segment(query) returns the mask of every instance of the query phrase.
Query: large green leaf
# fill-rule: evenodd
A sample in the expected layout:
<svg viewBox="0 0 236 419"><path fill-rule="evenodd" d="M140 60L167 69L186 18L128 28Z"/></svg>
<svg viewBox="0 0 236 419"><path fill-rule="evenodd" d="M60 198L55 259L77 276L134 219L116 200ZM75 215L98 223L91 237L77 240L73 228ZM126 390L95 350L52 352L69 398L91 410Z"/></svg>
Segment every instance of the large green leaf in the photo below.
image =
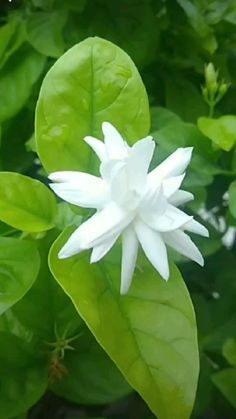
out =
<svg viewBox="0 0 236 419"><path fill-rule="evenodd" d="M6 419L11 418L26 411L41 398L46 389L47 383L47 371L37 354L33 354L29 346L19 338L6 332L0 332L0 409L0 417Z"/></svg>
<svg viewBox="0 0 236 419"><path fill-rule="evenodd" d="M7 120L16 114L24 105L31 93L33 85L36 82L43 70L45 62L45 58L37 52L32 49L34 48L22 47L13 55L11 57L6 64L0 71L0 95L1 99L0 104L0 122Z"/></svg>
<svg viewBox="0 0 236 419"><path fill-rule="evenodd" d="M130 142L147 135L149 128L149 112L147 94L137 69L127 54L110 42L95 37L87 39L67 51L55 64L44 79L40 94L36 112L36 135L37 147L40 159L48 172L63 169L87 169L90 161L90 149L82 140L86 135L92 135L101 138L101 125L103 121L108 121L114 124Z"/></svg>
<svg viewBox="0 0 236 419"><path fill-rule="evenodd" d="M59 237L51 249L49 261L52 272L59 283L72 300L75 306L99 342L119 368L133 388L139 392L159 419L189 419L194 400L198 375L198 353L195 317L190 298L180 274L174 266L171 267L171 276L168 283L162 280L149 263L144 263L142 267L136 270L132 287L127 296L120 296L119 292L120 270L118 265L113 262L96 265L90 265L87 257L75 257L65 260L59 260L57 255L59 250L71 232L71 227Z"/></svg>
<svg viewBox="0 0 236 419"><path fill-rule="evenodd" d="M0 315L23 297L25 293L29 290L36 278L40 267L40 258L34 243L12 238L1 237L0 240Z"/></svg>
<svg viewBox="0 0 236 419"><path fill-rule="evenodd" d="M43 184L37 180L25 176L17 173L4 172L0 172L0 220L20 230L31 232L39 232L47 230L53 227L54 223L54 218L56 214L56 200L53 193Z"/></svg>

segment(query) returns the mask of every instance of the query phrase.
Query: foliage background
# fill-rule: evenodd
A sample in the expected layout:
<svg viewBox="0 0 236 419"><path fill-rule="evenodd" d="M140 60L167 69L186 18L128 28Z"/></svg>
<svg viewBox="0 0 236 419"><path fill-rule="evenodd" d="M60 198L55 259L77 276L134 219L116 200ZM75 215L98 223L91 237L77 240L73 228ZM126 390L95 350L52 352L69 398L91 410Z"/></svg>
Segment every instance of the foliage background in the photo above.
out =
<svg viewBox="0 0 236 419"><path fill-rule="evenodd" d="M236 415L236 284L235 268L236 186L235 180L236 170L236 4L235 0L194 0L118 0L114 2L107 0L30 0L20 1L1 1L0 52L0 113L1 135L0 164L2 171L18 172L46 181L35 152L34 131L34 115L36 102L43 77L58 57L71 46L89 36L97 35L112 41L128 52L140 71L147 89L152 110L152 131L159 145L158 161L178 146L195 145L195 155L185 187L195 193L196 200L189 207L189 211L202 216L211 233L209 241L198 239L198 244L206 258L206 265L204 269L182 260L178 260L192 297L197 315L201 361L201 374L193 418L222 419L234 419ZM1 372L3 383L9 394L0 396L0 413L6 416L7 396L11 402L20 398L20 387L14 386L7 377L11 376L22 384L26 379L21 372L38 357L33 378L30 382L31 388L27 408L34 403L45 391L45 377L49 373L41 367L40 351L36 353L42 339L52 341L55 318L66 324L73 316L74 310L50 276L45 262L41 268L40 277L24 298L1 316L2 331L0 357L4 367ZM54 393L48 392L31 411L29 418L67 418L94 417L148 419L152 417L144 405L136 395L128 396L120 401L108 403L130 392L118 378L114 378L114 386L109 397L103 400L102 391L98 393L94 385L94 396L100 406L88 406L89 400L81 400L87 407L66 401L67 393L66 386L54 386ZM217 124L213 134L203 129L199 122L200 117L208 116L209 110L202 96L201 88L204 84L204 65L211 61L219 69L221 77L231 84L227 93L216 107L214 113ZM22 347L12 357L22 359L12 366L7 356L9 348L17 347L16 336L24 336L28 340L27 333L35 333L34 351L24 360ZM94 346L94 356L105 369L108 361L97 346L89 333L85 332L83 344L86 349ZM15 236L17 231L2 222L0 228L2 236ZM40 249L45 249L52 241L53 231L43 238L38 237ZM85 367L93 384L97 372L93 363ZM232 115L230 121L224 123L224 128L218 117ZM69 332L78 331L78 317ZM69 356L66 362L76 367L76 360ZM40 294L43 307L35 309ZM12 331L11 335L5 335L7 326ZM102 385L107 393L108 387L105 381Z"/></svg>

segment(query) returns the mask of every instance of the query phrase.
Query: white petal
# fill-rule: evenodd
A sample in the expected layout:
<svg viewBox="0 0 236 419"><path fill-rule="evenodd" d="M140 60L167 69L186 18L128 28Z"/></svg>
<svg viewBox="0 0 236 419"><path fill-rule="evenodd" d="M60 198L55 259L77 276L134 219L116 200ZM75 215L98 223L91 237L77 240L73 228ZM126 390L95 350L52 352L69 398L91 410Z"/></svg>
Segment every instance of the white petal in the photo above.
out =
<svg viewBox="0 0 236 419"><path fill-rule="evenodd" d="M176 230L176 231L165 233L163 233L163 238L164 236L165 243L181 254L203 266L204 264L204 260L200 252L196 246L187 234L180 230Z"/></svg>
<svg viewBox="0 0 236 419"><path fill-rule="evenodd" d="M134 271L136 263L138 250L138 239L134 230L131 226L124 230L122 237L122 256L121 279L121 291L120 289L121 294L126 294L128 291L131 284Z"/></svg>
<svg viewBox="0 0 236 419"><path fill-rule="evenodd" d="M183 175L173 177L163 180L163 184L162 182L163 187L164 195L169 198L170 197L175 193L177 192L181 185L185 176L185 172Z"/></svg>
<svg viewBox="0 0 236 419"><path fill-rule="evenodd" d="M66 258L71 256L77 253L77 249L81 249L83 250L100 245L105 241L113 236L118 235L133 219L134 215L130 213L128 214L114 204L110 204L105 208L99 212L98 212L89 219L82 224L71 236L59 253L59 258Z"/></svg>
<svg viewBox="0 0 236 419"><path fill-rule="evenodd" d="M102 126L102 130L104 135L104 140L107 154L108 154L109 159L122 159L128 156L127 147L121 135L120 134L113 125L108 122L103 122Z"/></svg>
<svg viewBox="0 0 236 419"><path fill-rule="evenodd" d="M155 144L151 136L145 138L136 142L130 150L129 155L127 161L127 172L129 181L132 186L136 191L140 192L144 188L146 181L148 169L154 152Z"/></svg>
<svg viewBox="0 0 236 419"><path fill-rule="evenodd" d="M194 195L188 191L178 190L169 198L169 202L175 206L183 205L184 204L194 199Z"/></svg>
<svg viewBox="0 0 236 419"><path fill-rule="evenodd" d="M178 176L182 174L190 163L193 147L187 147L185 148L179 148L151 172L148 174L149 182L156 184L160 183L164 179L173 176Z"/></svg>
<svg viewBox="0 0 236 419"><path fill-rule="evenodd" d="M166 210L167 208L168 202L165 196L164 197L163 187L161 184L160 186L147 189L145 196L141 204L139 211L140 214L144 213L144 216L149 217L149 213L151 217L154 211L155 215L158 216L162 215Z"/></svg>
<svg viewBox="0 0 236 419"><path fill-rule="evenodd" d="M140 221L136 221L134 225L137 236L142 247L144 252L149 260L155 268L166 281L169 277L169 270L167 254L166 247L164 242L160 233L156 232Z"/></svg>
<svg viewBox="0 0 236 419"><path fill-rule="evenodd" d="M91 254L90 263L94 263L97 262L105 256L113 246L118 238L120 234L116 234L118 235L113 236L105 241L101 244L97 246L94 247Z"/></svg>
<svg viewBox="0 0 236 419"><path fill-rule="evenodd" d="M50 174L49 179L59 183L50 184L50 186L57 195L62 199L72 204L88 208L99 208L103 207L107 201L108 197L108 187L106 182L102 179L98 177L86 173L80 172L76 172L67 171L63 172L57 172Z"/></svg>
<svg viewBox="0 0 236 419"><path fill-rule="evenodd" d="M101 161L106 160L108 157L106 151L105 144L101 141L95 138L90 136L86 136L84 139L84 140L93 150Z"/></svg>
<svg viewBox="0 0 236 419"><path fill-rule="evenodd" d="M206 227L201 224L197 221L193 219L187 223L184 227L184 230L186 230L190 232L198 234L204 237L209 237L209 233Z"/></svg>
<svg viewBox="0 0 236 419"><path fill-rule="evenodd" d="M183 226L193 218L193 217L186 214L182 211L172 205L168 204L166 210L162 215L158 215L155 211L146 212L144 211L140 213L140 216L144 222L148 225L153 229L160 232L163 232L175 230Z"/></svg>

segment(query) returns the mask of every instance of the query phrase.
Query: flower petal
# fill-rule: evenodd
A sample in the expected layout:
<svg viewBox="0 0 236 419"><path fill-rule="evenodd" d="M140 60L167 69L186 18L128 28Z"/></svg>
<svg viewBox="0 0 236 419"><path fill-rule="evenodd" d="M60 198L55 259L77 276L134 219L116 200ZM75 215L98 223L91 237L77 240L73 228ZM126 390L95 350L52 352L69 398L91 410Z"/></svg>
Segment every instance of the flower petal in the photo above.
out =
<svg viewBox="0 0 236 419"><path fill-rule="evenodd" d="M162 182L163 187L164 195L169 198L170 197L175 193L177 192L181 185L185 176L185 173L181 175L173 177L163 180L163 184Z"/></svg>
<svg viewBox="0 0 236 419"><path fill-rule="evenodd" d="M108 253L115 243L119 236L119 234L113 236L105 241L99 245L94 247L91 254L90 263L93 263L97 262L101 259Z"/></svg>
<svg viewBox="0 0 236 419"><path fill-rule="evenodd" d="M193 147L187 147L185 148L179 148L166 159L158 166L154 170L148 174L148 179L149 183L158 185L163 179L173 176L177 176L182 174L190 163Z"/></svg>
<svg viewBox="0 0 236 419"><path fill-rule="evenodd" d="M175 230L183 226L193 218L193 217L186 214L182 211L172 205L168 204L166 210L162 215L158 215L155 211L151 211L147 212L144 211L140 213L140 216L144 222L156 231L165 232Z"/></svg>
<svg viewBox="0 0 236 419"><path fill-rule="evenodd" d="M101 141L91 136L86 136L84 139L84 140L93 150L101 161L103 161L107 159L108 157L106 151L105 144Z"/></svg>
<svg viewBox="0 0 236 419"><path fill-rule="evenodd" d="M133 227L129 226L124 231L122 235L122 256L121 279L121 288L120 290L121 294L126 294L128 291L131 284L134 271L136 263L138 250L138 239L134 230Z"/></svg>
<svg viewBox="0 0 236 419"><path fill-rule="evenodd" d="M155 268L166 281L169 277L169 268L166 247L161 235L161 234L153 230L146 225L141 221L136 221L134 225L136 234L142 247L144 252L149 260Z"/></svg>
<svg viewBox="0 0 236 419"><path fill-rule="evenodd" d="M104 139L106 151L108 155L109 159L122 159L128 156L128 147L127 145L120 134L113 125L108 122L103 122L102 126L102 130L104 135Z"/></svg>
<svg viewBox="0 0 236 419"><path fill-rule="evenodd" d="M193 219L188 222L187 223L184 227L184 229L190 232L198 234L204 237L209 237L209 233L206 227L201 224L197 221Z"/></svg>
<svg viewBox="0 0 236 419"><path fill-rule="evenodd" d="M178 190L169 198L169 203L174 204L172 205L176 206L182 205L194 199L194 195L188 191Z"/></svg>
<svg viewBox="0 0 236 419"><path fill-rule="evenodd" d="M89 219L82 224L71 236L59 253L59 258L66 258L71 256L77 253L77 249L81 249L83 250L100 245L105 241L116 235L120 234L123 229L131 222L134 216L132 212L128 214L116 205L112 203L105 208L99 212L98 212Z"/></svg>
<svg viewBox="0 0 236 419"><path fill-rule="evenodd" d="M104 206L108 199L108 189L107 184L104 180L100 178L86 173L80 172L64 171L66 172L55 172L49 175L49 179L60 183L53 183L49 185L57 195L62 199L72 204L88 208L100 208Z"/></svg>
<svg viewBox="0 0 236 419"><path fill-rule="evenodd" d="M146 182L148 170L154 152L155 144L151 136L149 136L135 143L130 150L129 155L127 161L127 172L130 185L132 185L132 189L134 189L138 192L143 190Z"/></svg>
<svg viewBox="0 0 236 419"><path fill-rule="evenodd" d="M203 266L204 264L204 260L200 252L197 247L190 238L187 234L180 230L176 230L176 231L169 232L167 233L163 233L163 237L165 241L165 243L184 256L196 262L200 265Z"/></svg>

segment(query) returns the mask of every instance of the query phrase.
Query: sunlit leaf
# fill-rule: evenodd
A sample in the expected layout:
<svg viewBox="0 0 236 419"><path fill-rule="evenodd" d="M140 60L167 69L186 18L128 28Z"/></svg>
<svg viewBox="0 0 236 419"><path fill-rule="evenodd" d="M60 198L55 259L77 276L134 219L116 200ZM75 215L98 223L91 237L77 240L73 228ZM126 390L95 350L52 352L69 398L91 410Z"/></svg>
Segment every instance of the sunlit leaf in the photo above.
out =
<svg viewBox="0 0 236 419"><path fill-rule="evenodd" d="M149 130L149 112L147 94L137 69L127 54L110 42L95 37L86 40L73 47L57 61L45 78L41 90L36 113L36 137L38 153L43 164L48 172L63 169L87 169L91 164L89 147L81 140L88 134L102 139L101 127L102 121L108 121L115 125L130 142L147 135Z"/></svg>
<svg viewBox="0 0 236 419"><path fill-rule="evenodd" d="M174 266L171 267L171 276L168 283L162 280L148 262L137 268L131 289L126 296L120 296L119 290L120 274L119 265L112 263L102 263L97 266L89 265L88 258L84 256L71 258L66 260L59 260L57 255L59 250L71 232L70 229L61 235L52 248L50 255L50 267L56 279L72 300L79 313L95 336L98 341L117 365L133 388L140 393L151 409L161 419L185 419L189 418L195 395L198 373L198 355L195 318L190 298L180 274Z"/></svg>

